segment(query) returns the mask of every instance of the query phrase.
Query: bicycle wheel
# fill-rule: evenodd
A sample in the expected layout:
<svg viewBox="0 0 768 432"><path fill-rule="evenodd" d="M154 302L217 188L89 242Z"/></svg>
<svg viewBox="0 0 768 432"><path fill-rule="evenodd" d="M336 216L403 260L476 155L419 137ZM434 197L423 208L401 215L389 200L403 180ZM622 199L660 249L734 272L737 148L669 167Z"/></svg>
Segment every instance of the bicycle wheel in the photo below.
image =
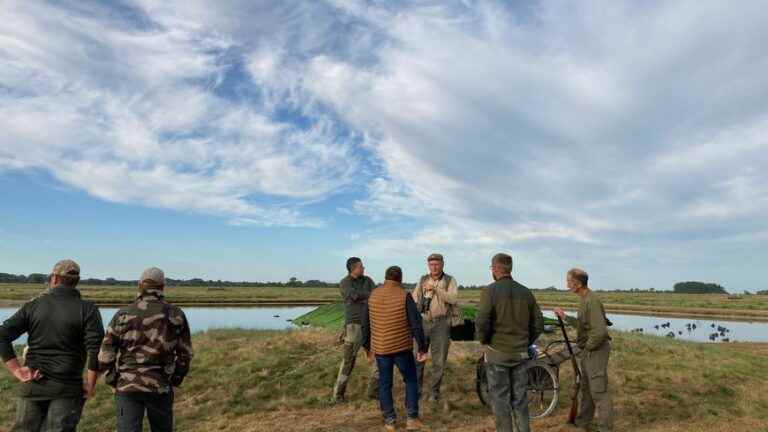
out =
<svg viewBox="0 0 768 432"><path fill-rule="evenodd" d="M552 413L557 405L559 397L559 384L556 370L552 367L546 364L538 362L531 362L528 367L528 397L530 417L533 419L545 417Z"/></svg>
<svg viewBox="0 0 768 432"><path fill-rule="evenodd" d="M487 374L486 376L484 356L480 356L476 363L476 392L479 399L482 404L488 406L489 404L488 389Z"/></svg>

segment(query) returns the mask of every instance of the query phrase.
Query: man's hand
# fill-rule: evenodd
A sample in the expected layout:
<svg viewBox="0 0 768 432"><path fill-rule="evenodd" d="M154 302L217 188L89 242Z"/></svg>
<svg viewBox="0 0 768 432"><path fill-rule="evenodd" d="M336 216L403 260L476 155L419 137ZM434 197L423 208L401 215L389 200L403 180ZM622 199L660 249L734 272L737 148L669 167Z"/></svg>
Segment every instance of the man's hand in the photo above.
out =
<svg viewBox="0 0 768 432"><path fill-rule="evenodd" d="M369 350L367 350L366 353L366 357L369 362L373 363L375 359L375 357L373 351Z"/></svg>
<svg viewBox="0 0 768 432"><path fill-rule="evenodd" d="M565 313L563 309L559 307L555 307L554 310L555 315L559 317L560 319L565 320Z"/></svg>
<svg viewBox="0 0 768 432"><path fill-rule="evenodd" d="M82 394L82 398L87 402L88 400L92 399L95 394L95 385L87 382L86 381L83 385Z"/></svg>
<svg viewBox="0 0 768 432"><path fill-rule="evenodd" d="M416 361L419 363L423 363L427 361L428 355L426 352L418 352L416 356Z"/></svg>
<svg viewBox="0 0 768 432"><path fill-rule="evenodd" d="M39 380L43 377L42 373L38 370L31 369L27 367L19 367L13 371L13 375L22 383L27 383Z"/></svg>

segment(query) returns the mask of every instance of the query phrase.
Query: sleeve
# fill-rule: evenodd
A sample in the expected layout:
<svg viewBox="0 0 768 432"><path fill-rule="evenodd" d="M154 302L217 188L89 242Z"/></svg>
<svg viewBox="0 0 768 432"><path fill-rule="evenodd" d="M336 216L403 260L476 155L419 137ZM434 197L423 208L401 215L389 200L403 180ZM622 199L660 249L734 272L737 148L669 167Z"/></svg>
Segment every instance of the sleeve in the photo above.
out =
<svg viewBox="0 0 768 432"><path fill-rule="evenodd" d="M105 334L101 342L101 346L98 355L99 371L103 372L113 367L116 361L119 348L121 334L118 325L121 313L118 311L114 315L106 329Z"/></svg>
<svg viewBox="0 0 768 432"><path fill-rule="evenodd" d="M370 351L371 345L371 333L369 312L369 308L367 302L363 309L361 320L362 322L361 326L362 338L362 345L366 351Z"/></svg>
<svg viewBox="0 0 768 432"><path fill-rule="evenodd" d="M589 323L588 340L587 338L586 348L589 352L598 349L609 337L602 304L597 300L592 300L588 305L586 317Z"/></svg>
<svg viewBox="0 0 768 432"><path fill-rule="evenodd" d="M366 299L367 299L368 295L365 291L365 287L358 288L347 279L344 279L340 284L340 288L342 297L345 303L358 303Z"/></svg>
<svg viewBox="0 0 768 432"><path fill-rule="evenodd" d="M544 328L544 320L542 312L533 294L531 292L530 297L529 314L530 318L529 327L529 346L535 342L543 332Z"/></svg>
<svg viewBox="0 0 768 432"><path fill-rule="evenodd" d="M423 329L423 325L421 316L418 312L416 305L412 297L407 295L406 298L406 313L409 326L414 339L415 339L418 347L418 352L423 353L427 352L428 347L425 335Z"/></svg>
<svg viewBox="0 0 768 432"><path fill-rule="evenodd" d="M578 327L579 321L577 318L567 315L565 315L565 319L564 320L566 325L574 327Z"/></svg>
<svg viewBox="0 0 768 432"><path fill-rule="evenodd" d="M486 345L490 343L493 331L492 314L492 307L489 288L484 288L481 293L480 302L477 310L476 321L476 328L477 338L481 344Z"/></svg>
<svg viewBox="0 0 768 432"><path fill-rule="evenodd" d="M190 370L191 360L194 355L191 338L191 332L188 324L188 320L182 310L177 311L180 315L182 323L178 342L175 349L175 357L174 372L171 378L171 385L175 387L179 387Z"/></svg>
<svg viewBox="0 0 768 432"><path fill-rule="evenodd" d="M420 302L421 298L423 295L423 291L421 281L420 279L416 284L413 291L410 294L414 302L417 304Z"/></svg>
<svg viewBox="0 0 768 432"><path fill-rule="evenodd" d="M7 362L17 357L13 346L13 342L29 330L29 321L27 305L24 305L12 316L5 321L0 328L0 352L3 362Z"/></svg>
<svg viewBox="0 0 768 432"><path fill-rule="evenodd" d="M86 314L85 320L84 339L84 343L88 357L87 369L93 371L100 371L99 360L100 348L105 336L102 318L99 309L94 305L90 305Z"/></svg>

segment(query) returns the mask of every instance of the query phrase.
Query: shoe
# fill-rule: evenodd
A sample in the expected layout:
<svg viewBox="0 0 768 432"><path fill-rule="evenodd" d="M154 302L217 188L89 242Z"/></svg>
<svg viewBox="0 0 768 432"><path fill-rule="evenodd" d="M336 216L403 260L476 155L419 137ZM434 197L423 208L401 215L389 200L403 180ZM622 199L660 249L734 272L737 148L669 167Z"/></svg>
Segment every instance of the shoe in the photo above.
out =
<svg viewBox="0 0 768 432"><path fill-rule="evenodd" d="M407 420L406 427L406 431L420 431L423 426L423 425L420 419L416 418L413 419L409 418Z"/></svg>
<svg viewBox="0 0 768 432"><path fill-rule="evenodd" d="M344 396L340 395L332 397L330 401L332 405L338 405L343 404L347 402L347 400Z"/></svg>
<svg viewBox="0 0 768 432"><path fill-rule="evenodd" d="M385 423L384 428L385 431L390 432L395 432L396 430L396 424L394 423Z"/></svg>
<svg viewBox="0 0 768 432"><path fill-rule="evenodd" d="M431 403L437 403L440 401L440 397L437 395L430 395L428 399L428 402Z"/></svg>

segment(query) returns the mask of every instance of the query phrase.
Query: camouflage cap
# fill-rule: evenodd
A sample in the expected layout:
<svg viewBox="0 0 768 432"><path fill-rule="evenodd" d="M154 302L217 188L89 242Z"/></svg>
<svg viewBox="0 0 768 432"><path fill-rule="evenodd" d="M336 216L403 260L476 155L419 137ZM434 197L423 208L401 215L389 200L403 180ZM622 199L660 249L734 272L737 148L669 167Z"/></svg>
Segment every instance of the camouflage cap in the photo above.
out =
<svg viewBox="0 0 768 432"><path fill-rule="evenodd" d="M65 276L69 275L74 276L80 276L80 268L77 263L70 259L65 259L56 263L52 271L53 275Z"/></svg>
<svg viewBox="0 0 768 432"><path fill-rule="evenodd" d="M143 271L140 278L139 282L143 282L148 281L154 282L155 284L165 286L165 281L164 272L160 269L155 267L151 267Z"/></svg>
<svg viewBox="0 0 768 432"><path fill-rule="evenodd" d="M444 261L443 255L442 255L438 253L433 253L428 256L427 261Z"/></svg>

